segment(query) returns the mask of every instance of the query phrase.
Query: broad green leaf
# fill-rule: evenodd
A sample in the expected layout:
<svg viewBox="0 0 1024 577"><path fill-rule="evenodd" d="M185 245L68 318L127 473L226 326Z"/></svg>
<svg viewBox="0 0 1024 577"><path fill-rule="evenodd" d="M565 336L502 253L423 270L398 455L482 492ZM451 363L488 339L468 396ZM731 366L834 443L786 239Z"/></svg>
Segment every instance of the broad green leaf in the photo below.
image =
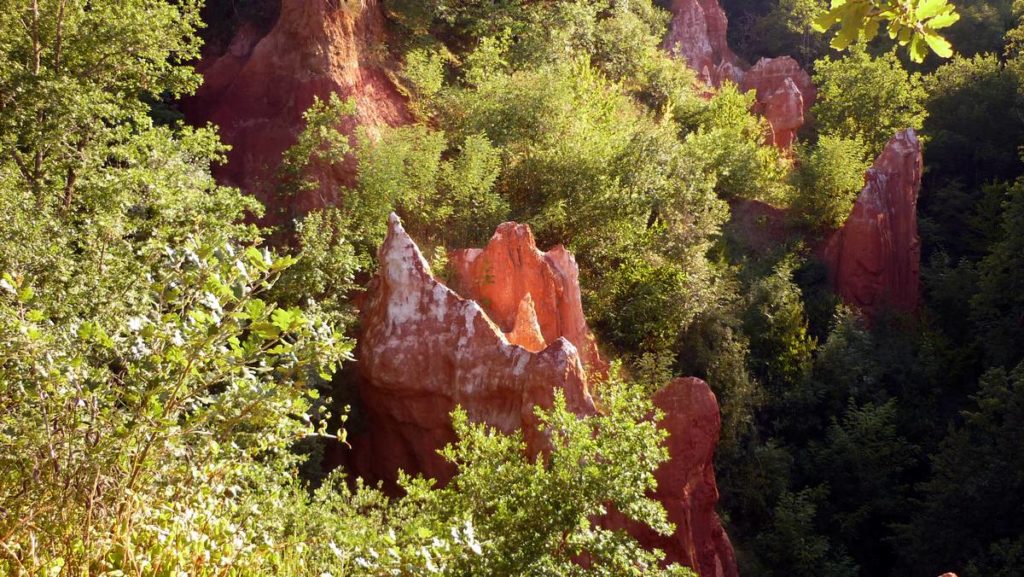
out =
<svg viewBox="0 0 1024 577"><path fill-rule="evenodd" d="M273 324L268 322L261 322L257 323L253 323L250 328L255 334L264 339L267 340L275 339L280 336L281 332L279 328Z"/></svg>
<svg viewBox="0 0 1024 577"><path fill-rule="evenodd" d="M926 47L927 45L921 35L914 35L910 42L909 49L911 60L918 63L923 62L926 55Z"/></svg>
<svg viewBox="0 0 1024 577"><path fill-rule="evenodd" d="M949 12L951 13L941 14L931 19L927 23L927 27L936 30L946 28L959 21L960 15L955 12Z"/></svg>
<svg viewBox="0 0 1024 577"><path fill-rule="evenodd" d="M922 35L925 41L935 54L943 58L950 58L953 54L953 50L952 46L947 40L935 33L927 31Z"/></svg>
<svg viewBox="0 0 1024 577"><path fill-rule="evenodd" d="M921 0L915 13L917 20L924 20L937 15L947 10L951 9L946 0Z"/></svg>

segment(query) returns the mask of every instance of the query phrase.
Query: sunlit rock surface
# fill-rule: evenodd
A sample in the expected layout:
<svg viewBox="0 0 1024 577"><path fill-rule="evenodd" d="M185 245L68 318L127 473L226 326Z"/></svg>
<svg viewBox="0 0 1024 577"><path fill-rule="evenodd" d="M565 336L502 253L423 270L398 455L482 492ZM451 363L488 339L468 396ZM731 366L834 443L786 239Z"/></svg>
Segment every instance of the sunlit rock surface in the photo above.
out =
<svg viewBox="0 0 1024 577"><path fill-rule="evenodd" d="M529 446L540 448L533 407L550 407L556 390L564 391L569 408L579 414L592 414L596 410L587 385L587 378L575 346L565 338L554 337L541 348L538 335L533 335L528 348L513 343L477 302L465 299L434 278L419 249L403 229L396 215L391 216L387 238L379 252L380 272L369 287L361 313L362 334L359 340L358 367L362 377L361 395L370 420L357 461L357 470L372 479L394 480L398 469L446 480L454 471L435 452L454 439L449 414L460 404L473 421L485 422L507 432L523 429ZM529 322L517 328L522 333L530 329Z"/></svg>
<svg viewBox="0 0 1024 577"><path fill-rule="evenodd" d="M702 577L737 577L738 571L733 548L715 510L719 497L714 470L713 455L719 439L721 421L716 397L706 382L696 378L680 378L671 382L655 394L654 403L665 415L659 426L669 434L667 442L670 457L656 472L658 487L654 495L666 509L669 521L675 525L677 532L668 536L659 535L647 527L628 520L615 512L611 513L604 524L610 527L625 528L646 547L664 550L668 563L676 562L694 568Z"/></svg>
<svg viewBox="0 0 1024 577"><path fill-rule="evenodd" d="M557 389L564 392L570 409L580 415L594 414L599 410L591 396L587 371L578 349L588 347L600 362L582 312L573 257L560 246L545 253L538 251L528 227L511 223L502 224L486 248L455 252L451 259L457 283L487 301L486 306L465 298L435 279L420 251L393 214L386 240L379 252L380 269L363 300L357 365L361 376L361 397L367 420L363 433L353 440L354 454L348 462L355 472L372 481L395 482L398 469L447 481L455 471L437 455L437 450L455 439L449 413L460 404L474 421L488 423L504 431L523 430L531 453L545 447L544 435L537 431L533 407L550 407ZM668 560L697 568L702 575L732 577L737 573L731 545L714 510L718 500L712 458L719 434L720 420L717 402L708 385L699 379L677 379L657 393L653 401L666 415L660 426L669 432L667 444L671 458L656 473L660 487L654 496L663 503L678 531L667 538L614 514L601 521L608 526L629 529L645 546L664 549ZM569 333L582 344L574 346Z"/></svg>
<svg viewBox="0 0 1024 577"><path fill-rule="evenodd" d="M845 302L859 309L871 318L884 307L891 307L898 311L911 312L917 309L920 289L920 242L917 226L917 203L923 167L921 143L913 130L909 129L897 134L887 145L865 177L865 184L844 226L833 234L825 249L825 258L835 290Z"/></svg>
<svg viewBox="0 0 1024 577"><path fill-rule="evenodd" d="M772 129L773 144L780 148L789 148L795 140L798 132L805 122L806 116L815 100L817 93L809 75L799 65L795 60L788 56L768 59L763 58L744 74L741 86L745 91L756 90L757 100L753 110L767 119Z"/></svg>
<svg viewBox="0 0 1024 577"><path fill-rule="evenodd" d="M532 350L563 336L575 346L587 370L592 373L604 373L607 367L600 355L583 313L577 266L574 258L561 244L545 252L539 251L529 226L510 222L499 226L485 248L453 251L448 257L453 274L452 286L458 293L479 303L494 322L516 343ZM541 339L537 340L528 328L532 325L539 326Z"/></svg>

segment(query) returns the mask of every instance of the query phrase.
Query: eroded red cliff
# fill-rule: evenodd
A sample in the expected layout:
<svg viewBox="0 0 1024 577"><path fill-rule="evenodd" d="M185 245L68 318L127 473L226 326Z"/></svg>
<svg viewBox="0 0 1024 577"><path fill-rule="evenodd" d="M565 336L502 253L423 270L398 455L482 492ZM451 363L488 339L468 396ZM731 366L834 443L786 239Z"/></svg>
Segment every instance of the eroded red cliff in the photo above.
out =
<svg viewBox="0 0 1024 577"><path fill-rule="evenodd" d="M917 226L917 202L923 168L921 143L913 130L909 129L897 134L887 145L865 177L866 182L844 226L833 234L825 248L825 258L835 290L845 302L859 309L871 319L883 308L888 307L910 313L918 307L920 278L920 242Z"/></svg>
<svg viewBox="0 0 1024 577"><path fill-rule="evenodd" d="M561 244L544 253L539 250L529 226L509 222L499 226L485 248L453 251L448 258L453 271L452 288L460 294L481 304L488 315L515 343L530 349L536 349L563 336L575 346L588 372L604 374L608 366L602 359L584 316L578 277L580 272L574 258ZM532 324L538 325L541 338L539 342L532 340L533 335L524 329Z"/></svg>
<svg viewBox="0 0 1024 577"><path fill-rule="evenodd" d="M772 142L781 148L788 148L794 140L816 98L816 91L808 74L791 57L764 58L752 67L745 64L732 52L727 43L727 18L717 0L674 0L671 6L672 18L664 46L670 53L684 58L702 81L709 86L718 87L727 80L736 84L744 91L755 90L756 100L754 110L766 118L772 129Z"/></svg>
<svg viewBox="0 0 1024 577"><path fill-rule="evenodd" d="M278 198L272 182L283 152L294 143L303 126L302 115L317 97L325 101L331 94L354 99L358 112L341 127L346 134L352 134L356 126L377 127L408 122L408 115L403 97L390 81L382 64L381 50L385 40L385 19L379 0L283 0L275 26L264 36L253 26L241 26L225 54L201 63L199 69L205 80L195 97L186 103L186 115L192 123L212 122L219 127L223 141L231 146L227 164L217 169L216 176L226 184L237 186L261 199L268 206L267 222L278 223L336 201L340 186L354 182L355 166L351 162L343 166L319 169L315 177L321 186L287 201Z"/></svg>
<svg viewBox="0 0 1024 577"><path fill-rule="evenodd" d="M511 223L502 224L486 248L453 253L456 282L486 304L465 298L434 278L424 257L393 215L386 240L379 253L380 271L368 288L361 312L362 333L357 354L363 404L368 420L365 432L355 441L354 471L371 480L393 481L399 469L447 481L455 471L435 451L455 439L449 414L459 404L474 421L488 423L504 431L523 430L531 451L543 447L544 438L537 430L533 406L551 406L556 389L564 391L569 408L581 416L598 411L589 392L587 373L579 351L590 347L595 363L601 361L582 314L575 262L563 247L540 253L528 227ZM666 538L613 515L606 520L607 525L630 529L645 546L665 549L668 560L688 564L707 576L733 577L737 574L732 549L714 510L718 499L712 460L720 425L717 401L707 384L697 379L678 379L656 394L655 403L666 415L660 426L669 432L669 460L657 472L659 498L678 531Z"/></svg>
<svg viewBox="0 0 1024 577"><path fill-rule="evenodd" d="M655 394L654 403L665 415L659 426L668 433L669 459L654 473L659 484L654 496L665 508L669 519L676 527L676 532L670 536L659 535L647 527L629 520L613 511L605 521L605 526L626 529L647 547L660 549L666 553L665 562L685 565L695 569L703 577L737 577L738 571L733 548L715 510L719 497L714 470L713 457L720 435L720 417L717 399L706 382L696 378L680 378L671 382Z"/></svg>
<svg viewBox="0 0 1024 577"><path fill-rule="evenodd" d="M372 479L393 480L400 469L446 481L454 471L435 451L455 440L449 415L458 404L464 408L472 420L490 424L507 433L522 428L529 446L540 447L533 407L550 407L557 389L564 391L569 408L579 414L592 414L596 410L587 386L587 377L575 346L558 335L536 352L512 343L475 300L465 299L435 279L417 246L402 228L397 216L392 215L386 240L379 251L380 272L370 284L361 313L362 334L359 340L358 367L362 377L361 396L370 421L356 459L357 471Z"/></svg>

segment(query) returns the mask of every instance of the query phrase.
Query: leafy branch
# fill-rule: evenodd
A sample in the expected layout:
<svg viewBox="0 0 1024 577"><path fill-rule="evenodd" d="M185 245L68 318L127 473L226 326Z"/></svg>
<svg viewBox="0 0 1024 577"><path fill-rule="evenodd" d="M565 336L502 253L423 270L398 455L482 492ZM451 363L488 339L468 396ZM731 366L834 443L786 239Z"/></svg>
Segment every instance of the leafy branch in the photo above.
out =
<svg viewBox="0 0 1024 577"><path fill-rule="evenodd" d="M839 30L829 45L838 50L844 50L861 38L867 43L878 36L881 26L885 23L889 37L902 46L909 46L911 61L922 62L926 56L928 49L944 59L953 56L953 46L937 31L950 27L961 17L947 0L832 0L830 9L815 20L814 28L822 33L839 24Z"/></svg>

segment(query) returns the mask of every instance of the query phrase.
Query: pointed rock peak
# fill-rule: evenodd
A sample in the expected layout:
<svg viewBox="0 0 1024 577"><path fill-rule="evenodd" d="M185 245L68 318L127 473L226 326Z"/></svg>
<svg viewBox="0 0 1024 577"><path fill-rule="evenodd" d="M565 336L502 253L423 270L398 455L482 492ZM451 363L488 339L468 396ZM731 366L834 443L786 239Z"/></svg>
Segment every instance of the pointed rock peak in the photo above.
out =
<svg viewBox="0 0 1024 577"><path fill-rule="evenodd" d="M780 148L788 148L795 139L797 130L803 125L806 115L816 98L816 91L808 75L792 57L763 58L751 69L733 53L727 43L727 16L717 0L673 0L671 6L672 18L664 45L671 54L683 58L696 73L701 81L710 86L719 87L727 80L736 83L744 91L754 90L756 94L755 112L765 116L772 128L772 142Z"/></svg>
<svg viewBox="0 0 1024 577"><path fill-rule="evenodd" d="M585 365L592 374L604 375L608 365L602 360L583 313L578 268L572 255L560 245L541 253L529 225L508 222L500 225L484 249L453 250L448 257L453 271L452 287L462 295L479 302L503 331L510 333L514 331L524 297L530 297L543 342L550 343L563 336L576 347Z"/></svg>
<svg viewBox="0 0 1024 577"><path fill-rule="evenodd" d="M896 134L865 176L865 186L859 195L845 224L832 235L825 249L825 259L835 291L847 303L859 309L871 320L885 307L908 313L917 310L920 287L920 243L917 226L917 203L923 167L921 143L914 131L909 129Z"/></svg>
<svg viewBox="0 0 1024 577"><path fill-rule="evenodd" d="M446 482L455 470L437 454L439 449L455 440L449 413L460 405L474 421L487 423L504 432L521 430L531 454L546 449L548 440L539 429L534 407L551 407L557 390L565 394L568 409L579 415L596 414L577 344L562 333L550 340L542 333L545 313L555 320L585 346L592 346L582 316L575 263L570 253L559 246L545 254L536 250L530 228L512 223L503 224L486 248L454 252L451 262L471 287L491 287L484 293L494 299L484 307L456 293L432 277L426 261L395 215L390 215L386 239L379 252L381 268L369 287L362 307L357 367L361 375L360 394L367 421L364 434L354 435L350 465L355 474L393 489L398 470L421 474ZM660 425L669 435L666 444L671 459L657 469L658 489L652 496L662 502L677 530L671 535L660 535L613 511L599 521L602 525L630 530L645 547L664 549L667 562L681 562L709 576L736 577L733 550L715 512L718 495L712 463L720 423L716 399L707 384L698 379L678 379L655 394L654 404L666 414ZM512 303L508 325L492 322L485 309L503 311L506 303ZM486 269L494 280L476 284Z"/></svg>
<svg viewBox="0 0 1024 577"><path fill-rule="evenodd" d="M362 305L357 369L361 376L360 392L368 417L368 431L359 441L354 463L358 473L369 479L394 483L398 470L423 474L444 481L451 477L453 467L439 456L436 450L455 440L449 414L460 405L474 421L488 423L507 433L521 428L531 450L543 449L546 441L538 431L534 406L551 407L556 389L564 392L569 407L578 414L593 414L596 410L587 385L587 378L576 347L564 338L542 341L530 298L522 300L511 341L476 301L464 298L431 276L430 267L396 215L390 215L386 239L379 250L380 270L369 286Z"/></svg>
<svg viewBox="0 0 1024 577"><path fill-rule="evenodd" d="M539 325L534 304L531 295L527 294L521 301L516 315L514 329L506 335L510 343L518 345L532 352L538 352L545 348L546 344Z"/></svg>

